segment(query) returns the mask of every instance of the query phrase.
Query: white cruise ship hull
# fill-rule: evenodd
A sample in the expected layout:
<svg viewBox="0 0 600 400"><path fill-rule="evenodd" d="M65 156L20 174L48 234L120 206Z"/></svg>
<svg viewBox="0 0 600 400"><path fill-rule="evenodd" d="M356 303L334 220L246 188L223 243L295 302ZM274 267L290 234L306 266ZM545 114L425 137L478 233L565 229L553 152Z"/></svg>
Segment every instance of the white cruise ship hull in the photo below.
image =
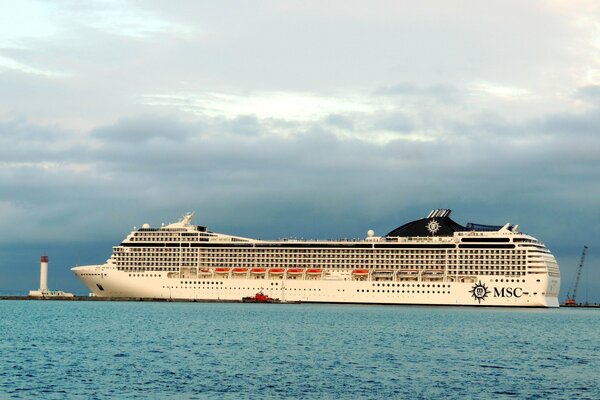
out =
<svg viewBox="0 0 600 400"><path fill-rule="evenodd" d="M372 304L402 304L425 305L547 307L559 307L558 294L561 279L544 277L540 279L536 277L513 279L503 279L484 277L471 282L417 281L353 281L351 276L328 279L272 279L236 278L208 276L201 278L167 278L164 274L158 273L132 274L116 270L108 265L100 266L81 266L73 269L95 296L101 297L204 301L241 301L243 297L252 296L261 291L267 295L285 302L359 303ZM479 287L482 293L478 296L472 292Z"/></svg>

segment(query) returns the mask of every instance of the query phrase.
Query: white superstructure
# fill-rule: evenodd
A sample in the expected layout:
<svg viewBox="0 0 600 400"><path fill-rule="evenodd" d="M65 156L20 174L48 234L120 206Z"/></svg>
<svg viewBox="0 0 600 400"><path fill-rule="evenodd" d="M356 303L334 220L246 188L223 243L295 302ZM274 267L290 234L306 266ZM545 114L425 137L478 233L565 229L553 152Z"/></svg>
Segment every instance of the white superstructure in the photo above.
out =
<svg viewBox="0 0 600 400"><path fill-rule="evenodd" d="M76 267L72 270L96 296L173 299L237 301L261 291L269 296L283 301L400 304L557 307L561 273L554 257L542 243L530 236L517 231L517 227L509 224L499 227L469 224L465 228L449 218L450 210L433 210L426 218L407 223L382 237L376 237L371 230L365 240L259 240L211 232L205 228L191 224L192 214L186 214L179 222L153 229L147 224L131 232L120 245L114 247L112 256L105 264Z"/></svg>

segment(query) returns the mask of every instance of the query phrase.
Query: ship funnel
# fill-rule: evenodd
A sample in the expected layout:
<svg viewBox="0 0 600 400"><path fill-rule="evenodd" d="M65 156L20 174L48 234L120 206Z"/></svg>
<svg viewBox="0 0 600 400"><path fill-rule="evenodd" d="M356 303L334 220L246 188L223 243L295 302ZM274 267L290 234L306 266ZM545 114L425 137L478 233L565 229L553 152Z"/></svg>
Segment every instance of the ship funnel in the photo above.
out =
<svg viewBox="0 0 600 400"><path fill-rule="evenodd" d="M447 217L450 215L451 211L450 209L435 209L431 211L427 217L428 218L442 218Z"/></svg>

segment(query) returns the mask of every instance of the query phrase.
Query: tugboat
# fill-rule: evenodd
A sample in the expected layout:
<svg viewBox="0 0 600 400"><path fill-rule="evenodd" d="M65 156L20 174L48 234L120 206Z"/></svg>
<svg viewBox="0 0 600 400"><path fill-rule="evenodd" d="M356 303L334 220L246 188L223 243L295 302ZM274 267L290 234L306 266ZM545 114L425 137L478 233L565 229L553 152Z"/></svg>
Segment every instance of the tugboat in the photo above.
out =
<svg viewBox="0 0 600 400"><path fill-rule="evenodd" d="M263 294L262 291L257 293L254 296L250 297L243 297L242 300L243 303L280 303L280 301L281 300L272 298L267 295Z"/></svg>

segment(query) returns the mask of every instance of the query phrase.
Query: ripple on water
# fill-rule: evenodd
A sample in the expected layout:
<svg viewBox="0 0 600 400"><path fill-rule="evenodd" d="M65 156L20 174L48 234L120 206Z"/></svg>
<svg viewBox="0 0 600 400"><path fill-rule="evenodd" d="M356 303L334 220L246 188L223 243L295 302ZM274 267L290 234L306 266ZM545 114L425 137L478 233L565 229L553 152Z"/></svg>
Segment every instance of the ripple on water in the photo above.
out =
<svg viewBox="0 0 600 400"><path fill-rule="evenodd" d="M66 397L87 399L138 398L164 398L168 399L264 397L287 398L486 398L600 398L597 376L600 365L598 329L600 325L600 313L595 311L545 310L521 310L333 305L279 305L272 307L237 304L174 303L18 302L2 301L0 310L0 397L62 399ZM575 343L572 339L573 328L586 340Z"/></svg>

